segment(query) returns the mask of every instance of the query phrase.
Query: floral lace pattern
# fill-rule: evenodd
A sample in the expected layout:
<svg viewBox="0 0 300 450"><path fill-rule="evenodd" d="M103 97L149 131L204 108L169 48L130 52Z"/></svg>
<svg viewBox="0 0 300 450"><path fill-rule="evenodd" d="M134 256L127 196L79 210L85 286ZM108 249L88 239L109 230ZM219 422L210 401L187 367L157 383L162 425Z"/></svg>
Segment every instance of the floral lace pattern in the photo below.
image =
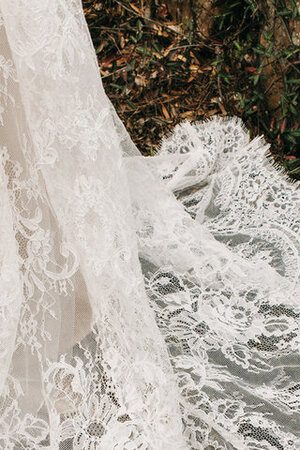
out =
<svg viewBox="0 0 300 450"><path fill-rule="evenodd" d="M103 89L95 54L79 0L0 0L0 35L1 39L0 64L0 289L0 447L4 449L94 450L273 449L300 449L299 416L299 350L300 290L299 187L286 180L274 169L266 156L267 146L261 137L251 140L238 118L216 119L203 123L183 122L164 138L154 157L142 157L136 149Z"/></svg>

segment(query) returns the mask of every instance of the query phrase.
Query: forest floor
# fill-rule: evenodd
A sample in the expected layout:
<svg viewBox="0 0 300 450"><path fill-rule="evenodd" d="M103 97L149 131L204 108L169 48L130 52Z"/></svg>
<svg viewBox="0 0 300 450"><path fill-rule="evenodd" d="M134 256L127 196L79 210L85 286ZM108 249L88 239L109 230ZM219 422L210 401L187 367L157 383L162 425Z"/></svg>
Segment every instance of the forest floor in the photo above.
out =
<svg viewBox="0 0 300 450"><path fill-rule="evenodd" d="M204 120L214 115L241 117L252 137L263 134L271 145L270 150L275 165L283 169L288 177L296 180L300 179L299 66L299 48L290 37L290 31L299 17L299 11L292 0L287 7L283 0L276 6L276 18L287 33L288 45L276 45L276 36L268 27L268 18L260 3L253 0L224 0L215 4L213 15L209 19L209 34L204 35L198 21L197 12L193 8L174 17L170 7L176 0L150 2L152 11L146 11L144 0L83 0L85 14L99 62L104 88L136 145L143 154L152 155L164 135L173 129L176 124L184 120Z"/></svg>

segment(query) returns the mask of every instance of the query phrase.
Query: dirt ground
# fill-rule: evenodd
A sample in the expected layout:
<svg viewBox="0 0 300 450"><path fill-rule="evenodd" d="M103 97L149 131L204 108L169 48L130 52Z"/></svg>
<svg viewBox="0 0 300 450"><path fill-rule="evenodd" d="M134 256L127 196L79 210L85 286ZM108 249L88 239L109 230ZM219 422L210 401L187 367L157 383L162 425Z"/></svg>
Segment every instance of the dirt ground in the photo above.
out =
<svg viewBox="0 0 300 450"><path fill-rule="evenodd" d="M220 3L209 0L205 0L206 9L192 8L190 2L171 0L165 2L158 0L140 0L131 2L127 0L86 0L82 2L96 52L105 89L135 143L143 154L153 154L163 135L173 129L175 125L183 120L203 120L215 115L235 115L241 117L253 136L264 134L271 147L270 155L275 165L285 170L286 175L295 180L300 178L299 78L299 46L292 39L292 32L298 19L296 9L275 10L274 22L277 28L270 31L270 10L254 8L252 4L259 5L253 0L224 1ZM276 32L290 37L290 45L283 45L282 35L278 41L282 44L276 45Z"/></svg>

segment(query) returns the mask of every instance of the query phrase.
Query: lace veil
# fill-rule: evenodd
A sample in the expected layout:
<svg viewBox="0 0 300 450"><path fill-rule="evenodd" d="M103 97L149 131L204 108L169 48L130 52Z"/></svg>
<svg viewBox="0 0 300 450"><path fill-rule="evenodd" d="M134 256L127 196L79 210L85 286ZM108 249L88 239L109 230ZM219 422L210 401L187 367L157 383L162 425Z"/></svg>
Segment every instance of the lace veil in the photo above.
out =
<svg viewBox="0 0 300 450"><path fill-rule="evenodd" d="M300 449L299 417L300 397L299 372L299 249L299 187L285 179L272 165L266 155L268 147L262 138L251 139L238 118L216 119L202 123L183 122L164 138L154 157L141 156L104 91L94 50L79 0L0 0L0 388L0 447L4 449L174 450L179 449Z"/></svg>

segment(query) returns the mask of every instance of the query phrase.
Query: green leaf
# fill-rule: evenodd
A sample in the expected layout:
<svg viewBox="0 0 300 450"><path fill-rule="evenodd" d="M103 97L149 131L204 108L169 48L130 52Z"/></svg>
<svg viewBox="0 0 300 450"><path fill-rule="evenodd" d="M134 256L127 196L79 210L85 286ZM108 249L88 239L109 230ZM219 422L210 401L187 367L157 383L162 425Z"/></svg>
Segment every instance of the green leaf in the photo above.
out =
<svg viewBox="0 0 300 450"><path fill-rule="evenodd" d="M120 86L114 83L110 83L110 87L111 86L119 90L123 89L122 88L122 86Z"/></svg>
<svg viewBox="0 0 300 450"><path fill-rule="evenodd" d="M255 75L253 78L253 82L254 86L257 85L258 81L259 81L260 75L258 74L259 75Z"/></svg>
<svg viewBox="0 0 300 450"><path fill-rule="evenodd" d="M128 99L126 100L129 105L134 109L136 110L137 109L135 105Z"/></svg>
<svg viewBox="0 0 300 450"><path fill-rule="evenodd" d="M138 30L141 31L143 26L140 20L138 20L137 23Z"/></svg>
<svg viewBox="0 0 300 450"><path fill-rule="evenodd" d="M158 46L156 42L152 42L152 45L155 50L160 54L162 54L161 50Z"/></svg>
<svg viewBox="0 0 300 450"><path fill-rule="evenodd" d="M233 43L239 51L243 50L243 49L236 40L234 41L233 42Z"/></svg>
<svg viewBox="0 0 300 450"><path fill-rule="evenodd" d="M298 115L298 113L295 107L291 104L289 106L290 111L295 115Z"/></svg>
<svg viewBox="0 0 300 450"><path fill-rule="evenodd" d="M292 14L292 10L288 9L285 9L283 10L279 12L278 11L278 15L283 16L288 16Z"/></svg>

